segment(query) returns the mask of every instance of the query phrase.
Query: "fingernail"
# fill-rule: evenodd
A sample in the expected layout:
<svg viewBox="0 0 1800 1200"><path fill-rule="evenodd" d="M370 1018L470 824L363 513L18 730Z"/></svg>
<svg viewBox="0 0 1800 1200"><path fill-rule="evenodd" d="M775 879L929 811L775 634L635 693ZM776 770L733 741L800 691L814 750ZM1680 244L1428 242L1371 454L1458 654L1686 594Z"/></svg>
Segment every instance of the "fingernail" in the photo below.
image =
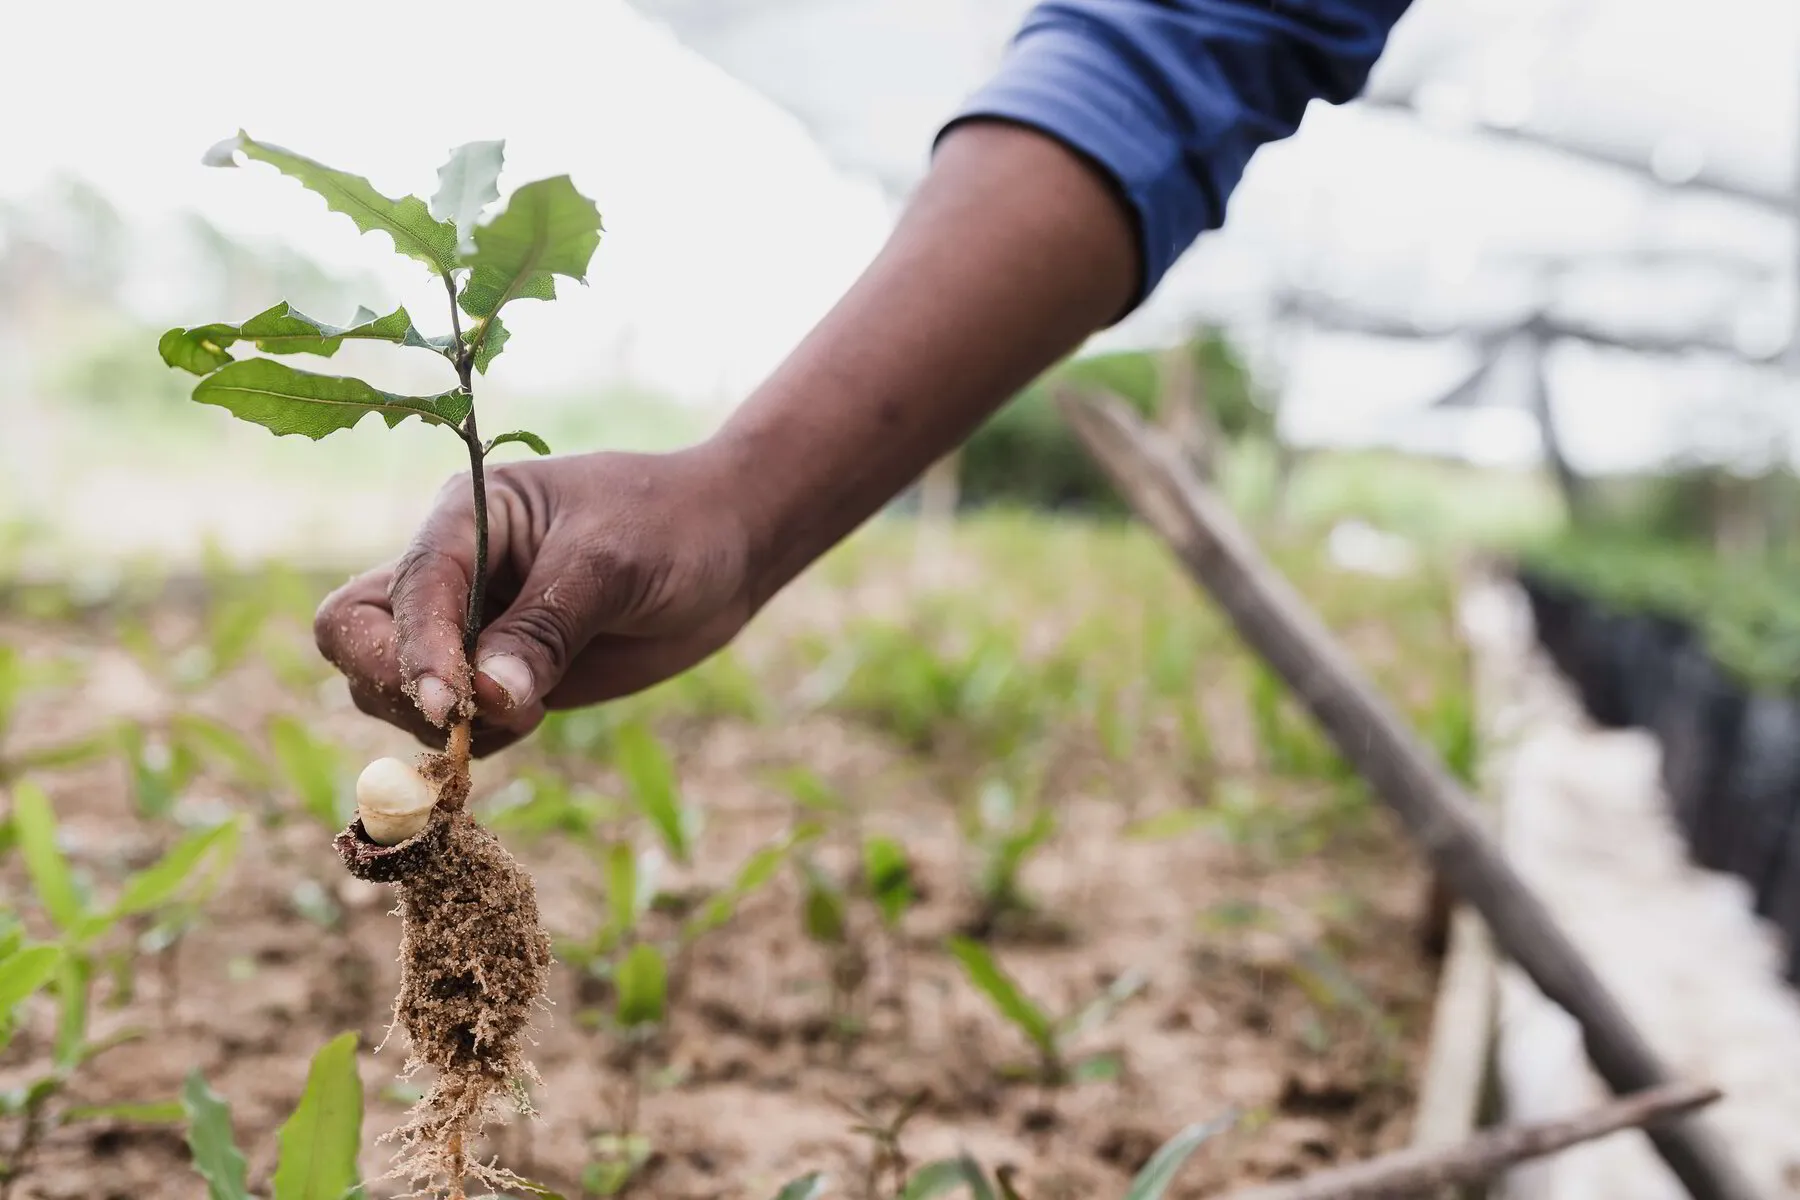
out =
<svg viewBox="0 0 1800 1200"><path fill-rule="evenodd" d="M534 678L529 666L522 660L514 656L501 654L488 657L480 662L478 670L487 676L503 690L514 708L531 702L534 686Z"/></svg>
<svg viewBox="0 0 1800 1200"><path fill-rule="evenodd" d="M446 683L434 676L426 675L418 680L416 688L416 701L422 713L435 725L443 726L457 703L457 696Z"/></svg>

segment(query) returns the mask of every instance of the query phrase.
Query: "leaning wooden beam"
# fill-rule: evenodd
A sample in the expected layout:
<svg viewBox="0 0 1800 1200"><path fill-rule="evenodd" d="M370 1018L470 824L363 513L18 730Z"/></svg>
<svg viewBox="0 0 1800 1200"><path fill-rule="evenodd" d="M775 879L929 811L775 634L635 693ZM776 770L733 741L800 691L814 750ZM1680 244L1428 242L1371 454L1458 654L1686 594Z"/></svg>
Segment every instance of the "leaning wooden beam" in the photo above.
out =
<svg viewBox="0 0 1800 1200"><path fill-rule="evenodd" d="M1672 1077L1616 1000L1509 862L1481 823L1474 803L1427 744L1389 707L1294 589L1265 561L1230 512L1194 476L1167 444L1119 403L1065 395L1058 400L1066 419L1130 504L1175 551L1190 573L1228 615L1240 636L1276 670L1379 796L1395 810L1442 876L1487 922L1498 948L1581 1025L1589 1058L1615 1094L1633 1093L1673 1081ZM1660 1126L1650 1133L1655 1147L1695 1200L1751 1200L1757 1193L1704 1125L1688 1120Z"/></svg>
<svg viewBox="0 0 1800 1200"><path fill-rule="evenodd" d="M1319 1172L1298 1181L1230 1192L1220 1200L1382 1200L1386 1198L1434 1194L1444 1189L1488 1182L1516 1163L1547 1156L1628 1128L1642 1127L1696 1110L1717 1100L1722 1094L1715 1088L1691 1084L1672 1084L1617 1099L1575 1117L1494 1128L1457 1145L1427 1149L1413 1148L1341 1168Z"/></svg>

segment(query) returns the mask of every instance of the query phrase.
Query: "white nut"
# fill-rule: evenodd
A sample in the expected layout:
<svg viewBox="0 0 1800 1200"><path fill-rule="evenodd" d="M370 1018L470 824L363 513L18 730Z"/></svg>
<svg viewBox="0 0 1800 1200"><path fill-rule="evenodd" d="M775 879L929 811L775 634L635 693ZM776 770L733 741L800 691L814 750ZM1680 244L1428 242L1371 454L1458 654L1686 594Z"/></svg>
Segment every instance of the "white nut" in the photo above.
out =
<svg viewBox="0 0 1800 1200"><path fill-rule="evenodd" d="M411 765L395 757L376 759L364 769L356 783L358 814L370 840L385 846L396 845L418 834L427 824L436 799L431 786Z"/></svg>

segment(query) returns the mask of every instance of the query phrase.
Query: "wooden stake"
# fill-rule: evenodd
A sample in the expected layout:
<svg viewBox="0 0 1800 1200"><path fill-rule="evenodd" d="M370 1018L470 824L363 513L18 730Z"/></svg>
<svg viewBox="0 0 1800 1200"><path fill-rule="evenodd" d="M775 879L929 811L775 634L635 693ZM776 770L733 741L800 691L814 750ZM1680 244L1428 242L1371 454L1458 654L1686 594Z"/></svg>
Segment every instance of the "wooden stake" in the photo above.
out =
<svg viewBox="0 0 1800 1200"><path fill-rule="evenodd" d="M1427 1149L1413 1148L1337 1169L1319 1172L1298 1181L1226 1193L1220 1200L1376 1200L1436 1193L1441 1189L1487 1182L1517 1163L1541 1157L1629 1128L1640 1127L1704 1107L1720 1098L1719 1089L1689 1084L1671 1084L1616 1100L1574 1117L1491 1129L1457 1145Z"/></svg>
<svg viewBox="0 0 1800 1200"><path fill-rule="evenodd" d="M1501 952L1517 962L1544 994L1569 1012L1583 1031L1588 1056L1615 1094L1633 1093L1668 1083L1673 1078L1598 976L1511 865L1481 823L1475 805L1434 752L1384 701L1302 598L1264 559L1228 509L1200 483L1171 447L1118 402L1065 397L1059 403L1065 418L1134 509L1168 543L1194 578L1225 611L1242 639L1274 668L1372 788L1398 815L1444 878L1485 919ZM1658 1152L1695 1200L1755 1200L1757 1193L1704 1125L1688 1120L1659 1126L1649 1134Z"/></svg>

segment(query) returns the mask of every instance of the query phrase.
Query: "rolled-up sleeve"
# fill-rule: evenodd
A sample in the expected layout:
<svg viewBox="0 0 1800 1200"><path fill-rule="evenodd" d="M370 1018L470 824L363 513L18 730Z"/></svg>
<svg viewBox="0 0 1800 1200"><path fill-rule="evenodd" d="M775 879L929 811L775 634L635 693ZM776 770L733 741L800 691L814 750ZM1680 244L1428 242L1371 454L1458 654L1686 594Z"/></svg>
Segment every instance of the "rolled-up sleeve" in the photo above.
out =
<svg viewBox="0 0 1800 1200"><path fill-rule="evenodd" d="M1133 307L1148 297L1175 261L1202 233L1223 224L1227 201L1257 147L1292 135L1313 98L1341 104L1357 96L1410 0L1045 0L1031 10L996 75L961 108L944 128L978 117L1024 123L1062 141L1109 175L1136 219L1142 254L1140 284Z"/></svg>

